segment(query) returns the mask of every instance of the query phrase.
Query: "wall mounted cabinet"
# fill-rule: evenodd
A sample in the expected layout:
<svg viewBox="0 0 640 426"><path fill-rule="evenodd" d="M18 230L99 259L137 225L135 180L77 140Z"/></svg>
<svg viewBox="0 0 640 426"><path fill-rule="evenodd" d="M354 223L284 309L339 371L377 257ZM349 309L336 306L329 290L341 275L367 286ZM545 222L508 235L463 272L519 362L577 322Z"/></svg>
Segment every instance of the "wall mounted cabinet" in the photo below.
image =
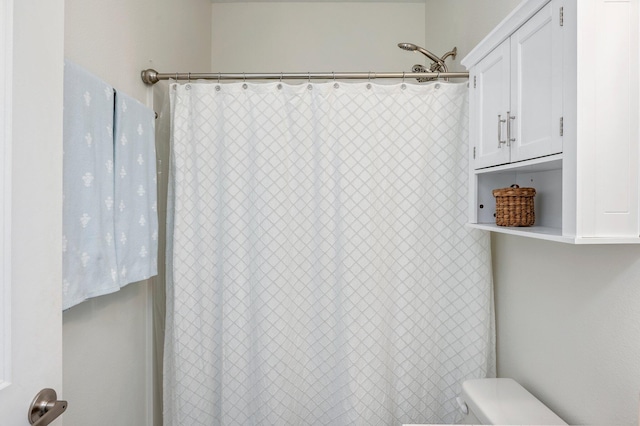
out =
<svg viewBox="0 0 640 426"><path fill-rule="evenodd" d="M477 138L474 165L475 169L535 158L562 152L562 33L558 13L553 13L557 8L548 3L508 38L474 65L472 99L475 111L472 132Z"/></svg>
<svg viewBox="0 0 640 426"><path fill-rule="evenodd" d="M522 3L461 61L470 70L470 225L482 229L570 243L640 243L639 144L640 100L640 79L638 31L640 19L637 0L530 0ZM490 191L515 184L536 188L536 225L524 228L495 226L495 201Z"/></svg>

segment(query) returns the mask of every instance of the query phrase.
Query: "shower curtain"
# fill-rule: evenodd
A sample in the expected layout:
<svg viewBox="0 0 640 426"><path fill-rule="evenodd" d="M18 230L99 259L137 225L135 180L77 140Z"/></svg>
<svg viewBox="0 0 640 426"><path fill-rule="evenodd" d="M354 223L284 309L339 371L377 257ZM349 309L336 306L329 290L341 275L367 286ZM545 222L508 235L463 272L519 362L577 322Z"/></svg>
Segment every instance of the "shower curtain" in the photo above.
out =
<svg viewBox="0 0 640 426"><path fill-rule="evenodd" d="M192 83L172 86L172 153L167 262L167 314L164 372L164 418L166 425L376 425L455 422L460 416L455 400L463 380L494 375L495 365L489 238L485 232L465 228L467 209L467 84L439 83L425 84L319 83L298 85L242 82L226 84Z"/></svg>

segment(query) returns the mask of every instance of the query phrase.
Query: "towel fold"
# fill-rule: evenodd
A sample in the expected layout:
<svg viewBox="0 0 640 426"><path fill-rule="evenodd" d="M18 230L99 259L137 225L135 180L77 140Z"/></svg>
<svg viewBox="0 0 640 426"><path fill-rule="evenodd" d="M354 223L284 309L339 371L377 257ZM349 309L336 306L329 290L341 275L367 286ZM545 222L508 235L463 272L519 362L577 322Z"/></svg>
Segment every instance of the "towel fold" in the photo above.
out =
<svg viewBox="0 0 640 426"><path fill-rule="evenodd" d="M116 91L114 147L115 155L115 225L116 253L120 286L146 279L157 274L158 234L156 160L154 123L155 119L154 112L141 103L127 95Z"/></svg>
<svg viewBox="0 0 640 426"><path fill-rule="evenodd" d="M120 288L117 273L117 261L114 240L114 208L113 115L114 88L69 61L65 61L64 86L63 170L63 310L68 308L88 298L115 291Z"/></svg>

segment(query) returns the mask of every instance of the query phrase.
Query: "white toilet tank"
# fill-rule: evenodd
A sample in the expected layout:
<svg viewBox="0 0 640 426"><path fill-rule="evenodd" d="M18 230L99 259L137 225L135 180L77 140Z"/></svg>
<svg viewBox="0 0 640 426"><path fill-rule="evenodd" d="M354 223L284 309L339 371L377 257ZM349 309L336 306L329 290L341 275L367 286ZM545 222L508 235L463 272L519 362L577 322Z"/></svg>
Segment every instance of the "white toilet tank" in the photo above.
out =
<svg viewBox="0 0 640 426"><path fill-rule="evenodd" d="M480 379L464 381L462 388L462 393L458 401L463 411L467 408L468 414L459 424L506 425L567 425L564 421L513 379L503 378L496 379Z"/></svg>

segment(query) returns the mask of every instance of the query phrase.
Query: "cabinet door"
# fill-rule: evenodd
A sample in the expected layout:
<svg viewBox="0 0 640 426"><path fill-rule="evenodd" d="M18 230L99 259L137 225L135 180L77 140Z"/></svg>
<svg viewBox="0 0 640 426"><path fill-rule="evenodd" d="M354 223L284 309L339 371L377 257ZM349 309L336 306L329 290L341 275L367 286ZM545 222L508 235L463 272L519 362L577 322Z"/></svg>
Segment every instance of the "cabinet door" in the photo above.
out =
<svg viewBox="0 0 640 426"><path fill-rule="evenodd" d="M524 160L562 152L561 120L562 112L562 32L559 20L559 8L553 5L558 2L552 1L537 13L511 36L511 91L510 128L511 162Z"/></svg>
<svg viewBox="0 0 640 426"><path fill-rule="evenodd" d="M470 111L471 116L470 127L472 137L471 146L475 148L474 165L475 169L496 165L508 163L510 159L509 148L506 143L507 137L506 133L507 113L509 109L510 73L510 47L508 39L491 52L472 69L473 86L471 94Z"/></svg>

